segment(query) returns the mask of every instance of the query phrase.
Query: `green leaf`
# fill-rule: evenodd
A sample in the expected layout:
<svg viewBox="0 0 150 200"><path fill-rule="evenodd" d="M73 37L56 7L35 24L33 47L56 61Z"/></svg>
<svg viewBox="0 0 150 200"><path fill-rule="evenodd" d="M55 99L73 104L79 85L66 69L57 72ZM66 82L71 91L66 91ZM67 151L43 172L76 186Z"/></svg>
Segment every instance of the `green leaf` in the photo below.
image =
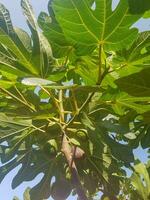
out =
<svg viewBox="0 0 150 200"><path fill-rule="evenodd" d="M1 183L7 174L13 169L19 165L22 159L22 157L20 156L17 157L12 159L11 161L0 167L0 183Z"/></svg>
<svg viewBox="0 0 150 200"><path fill-rule="evenodd" d="M31 43L31 39L27 32L26 32L23 30L19 28L14 28L15 32L17 35L19 39L22 43L22 44L26 50L27 49L29 51L33 50L32 49Z"/></svg>
<svg viewBox="0 0 150 200"><path fill-rule="evenodd" d="M33 120L42 120L52 118L55 116L55 113L49 113L48 111L46 112L40 111L42 112L37 112L32 114L31 116Z"/></svg>
<svg viewBox="0 0 150 200"><path fill-rule="evenodd" d="M19 169L12 181L12 188L15 188L24 182L34 180L37 175L43 174L43 178L31 188L27 190L25 198L35 200L47 199L51 196L57 200L67 199L71 192L77 195L78 191L74 184L74 174L69 168L67 160L62 152L62 132L65 132L72 152L76 145L75 166L78 173L78 177L85 190L88 199L94 199L96 194L102 189L104 194L102 198L117 199L144 199L138 194L146 194L146 186L150 187L148 180L148 176L144 174L142 170L135 172L138 177L137 181L144 192L139 192L133 185L123 169L125 167L129 168L133 167L134 159L133 149L139 145L145 148L149 148L150 98L149 82L150 48L150 35L149 31L138 34L138 30L133 28L134 24L144 13L136 15L131 14L130 5L127 0L121 0L114 10L111 0L50 0L48 7L49 14L42 12L37 21L32 8L28 0L21 0L21 6L31 33L30 35L20 28L13 28L8 10L0 3L0 159L2 164L0 168L0 183L10 171L19 165ZM101 78L101 84L97 85L97 78ZM130 85L127 87L122 87L125 83ZM63 112L65 117L61 117ZM146 200L150 197L146 196Z"/></svg>
<svg viewBox="0 0 150 200"><path fill-rule="evenodd" d="M12 36L14 35L14 31L12 23L10 17L9 11L6 9L4 5L0 3L0 23L1 21L0 26L0 28L4 30L8 35Z"/></svg>
<svg viewBox="0 0 150 200"><path fill-rule="evenodd" d="M59 150L58 149L57 143L55 139L52 139L47 142L51 145L51 146L55 148L55 150Z"/></svg>
<svg viewBox="0 0 150 200"><path fill-rule="evenodd" d="M145 13L143 17L146 18L150 18L150 11L149 11L145 12Z"/></svg>
<svg viewBox="0 0 150 200"><path fill-rule="evenodd" d="M75 64L74 63L75 67L76 65L75 72L81 76L84 81L85 85L90 85L88 86L95 85L97 80L96 79L98 72L98 64L97 57L94 55L90 56L84 56L77 58L77 60Z"/></svg>
<svg viewBox="0 0 150 200"><path fill-rule="evenodd" d="M132 66L133 65L137 66L140 65L140 64L145 66L149 64L150 62L149 48L150 46L150 31L147 31L140 33L136 40L133 44L130 49L123 53L127 56L127 64Z"/></svg>
<svg viewBox="0 0 150 200"><path fill-rule="evenodd" d="M1 47L0 50L0 69L3 76L4 73L11 74L11 78L13 75L18 76L25 76L26 74L26 70L27 72L26 68L21 65L14 57L15 56L11 54L11 53L5 46L1 44L0 47Z"/></svg>
<svg viewBox="0 0 150 200"><path fill-rule="evenodd" d="M100 1L98 0L95 1L95 8L92 8L88 1L84 0L83 1L69 0L64 1L58 0L53 0L52 4L56 17L65 34L66 38L72 42L76 45L84 45L88 48L94 46L96 47L99 43L105 46L103 47L108 50L114 50L121 49L124 47L128 47L133 41L137 35L137 30L130 27L141 17L138 15L131 15L128 11L129 9L127 0L122 0L114 11L112 11L112 0L105 1L105 0Z"/></svg>
<svg viewBox="0 0 150 200"><path fill-rule="evenodd" d="M25 127L30 127L32 124L32 120L29 119L29 120L22 119L18 118L18 119L13 117L9 117L5 114L4 113L0 113L0 121L7 124L7 125L11 124L9 125L13 124Z"/></svg>
<svg viewBox="0 0 150 200"><path fill-rule="evenodd" d="M31 156L31 150L24 158L22 161L22 165L15 176L14 177L11 184L12 188L13 189L14 189L20 185L23 181L25 176L27 176L28 173L30 173L31 167L30 168Z"/></svg>
<svg viewBox="0 0 150 200"><path fill-rule="evenodd" d="M48 79L55 82L61 81L65 76L66 74L66 70L62 71L59 71L61 72L57 71L53 73L50 73L52 74L48 76Z"/></svg>
<svg viewBox="0 0 150 200"><path fill-rule="evenodd" d="M50 81L45 79L33 77L34 78L23 78L21 82L22 84L30 86L40 86L41 84L41 86L54 84L55 82Z"/></svg>
<svg viewBox="0 0 150 200"><path fill-rule="evenodd" d="M150 146L150 141L149 143L150 139L150 128L148 128L145 134L141 140L141 145L143 149L149 148Z"/></svg>
<svg viewBox="0 0 150 200"><path fill-rule="evenodd" d="M72 48L72 47L71 43L68 42L65 37L60 26L56 20L54 14L52 10L50 10L50 15L49 17L47 13L41 12L38 18L38 22L40 26L44 32L43 33L50 43L52 47L54 57L58 58L66 56ZM49 7L50 9L51 3L51 2L50 0Z"/></svg>
<svg viewBox="0 0 150 200"><path fill-rule="evenodd" d="M20 50L24 53L24 56L25 54L27 58L28 57L30 56L27 47L26 49L26 44L24 44L28 41L26 40L27 38L30 39L30 38L26 32L21 29L17 28L14 28L12 24L9 12L1 3L0 6L0 14L1 18L0 16L1 23L0 28L15 42ZM30 47L31 45L31 40L30 42Z"/></svg>
<svg viewBox="0 0 150 200"><path fill-rule="evenodd" d="M56 180L52 185L51 192L52 198L57 200L62 199L68 199L66 198L70 195L71 191L71 187L70 182L62 178L62 180L58 180L58 181Z"/></svg>
<svg viewBox="0 0 150 200"><path fill-rule="evenodd" d="M16 83L12 81L8 81L2 80L0 78L0 87L2 88L6 88L7 89L12 87L12 86Z"/></svg>
<svg viewBox="0 0 150 200"><path fill-rule="evenodd" d="M141 114L146 112L150 110L150 105L146 103L150 102L149 101L149 96L148 98L144 98L136 97L138 98L132 97L127 97L127 95L121 95L120 98L119 96L117 100L116 98L116 103L122 106L124 106L130 108L134 110L136 110L136 112ZM142 102L141 104L138 102ZM139 103L134 103L137 102ZM144 105L143 103L144 101Z"/></svg>
<svg viewBox="0 0 150 200"><path fill-rule="evenodd" d="M128 0L129 4L130 10L131 13L136 14L142 13L142 15L145 11L150 10L150 4L149 0Z"/></svg>
<svg viewBox="0 0 150 200"><path fill-rule="evenodd" d="M27 188L24 193L23 196L24 200L32 200L30 198L29 191L30 193L30 188Z"/></svg>
<svg viewBox="0 0 150 200"><path fill-rule="evenodd" d="M10 146L6 149L4 153L5 155L4 154L4 159L1 161L6 162L7 162L12 159L13 159L14 155L15 157L20 147L25 140L33 131L28 131L30 130L22 132L22 134L18 136L16 136L10 140L9 144Z"/></svg>
<svg viewBox="0 0 150 200"><path fill-rule="evenodd" d="M139 163L134 166L135 171L131 177L131 182L132 184L135 188L137 192L141 197L143 200L147 200L150 194L150 180L148 172L145 165L143 163Z"/></svg>
<svg viewBox="0 0 150 200"><path fill-rule="evenodd" d="M134 158L132 149L127 145L123 144L121 144L117 142L108 136L104 136L105 138L106 143L107 143L110 148L112 152L112 155L119 160L124 161L122 162L128 163L133 162Z"/></svg>
<svg viewBox="0 0 150 200"><path fill-rule="evenodd" d="M14 53L17 58L19 63L25 67L23 68L25 68L30 71L34 74L37 74L37 71L35 69L27 59L23 53L18 47L12 39L11 41L11 38L7 35L6 34L6 33L1 30L0 31L0 42L8 48Z"/></svg>
<svg viewBox="0 0 150 200"><path fill-rule="evenodd" d="M121 89L129 94L133 96L140 97L149 97L150 93L150 78L149 80L150 74L150 68L146 68L148 69L145 69L140 72L124 77L117 80L115 82L119 87Z"/></svg>
<svg viewBox="0 0 150 200"><path fill-rule="evenodd" d="M50 166L48 170L47 168L46 174L38 184L30 190L30 196L32 200L38 200L45 199L49 198L51 192L50 187L51 180L53 175L52 172L53 172L52 170L52 166Z"/></svg>
<svg viewBox="0 0 150 200"><path fill-rule="evenodd" d="M30 31L31 29L32 37L33 46L32 53L32 62L42 77L46 75L49 66L49 62L52 58L52 54L51 47L44 35L40 32L38 26L36 18L35 18L33 10L28 0L21 0L21 6L23 10L23 12L26 18L29 25Z"/></svg>
<svg viewBox="0 0 150 200"><path fill-rule="evenodd" d="M80 146L80 142L74 138L72 138L68 140L73 144L77 146Z"/></svg>
<svg viewBox="0 0 150 200"><path fill-rule="evenodd" d="M136 135L134 133L130 132L123 135L125 136L125 137L131 140L132 140L136 139Z"/></svg>
<svg viewBox="0 0 150 200"><path fill-rule="evenodd" d="M87 129L88 126L89 129L94 130L95 130L94 124L93 123L90 119L85 112L82 112L82 114L80 116L82 122Z"/></svg>
<svg viewBox="0 0 150 200"><path fill-rule="evenodd" d="M76 136L79 140L83 141L87 141L88 138L86 129L78 129L76 132ZM89 145L90 147L90 144ZM91 146L91 148L92 148L92 147Z"/></svg>
<svg viewBox="0 0 150 200"><path fill-rule="evenodd" d="M150 44L150 33L149 31L145 31L145 32L140 33L135 41L132 46L128 49L124 49L120 51L118 51L112 56L111 65L114 66L115 71L118 67L118 72L120 77L126 76L140 71L145 68L149 66L150 60L150 54L149 50Z"/></svg>
<svg viewBox="0 0 150 200"><path fill-rule="evenodd" d="M143 114L143 116L144 120L143 118L144 122L149 123L150 123L150 117L149 119L150 113L150 111L149 111Z"/></svg>
<svg viewBox="0 0 150 200"><path fill-rule="evenodd" d="M113 90L111 87L110 92L106 92L105 95L104 93L101 99L107 102L108 101L112 102L110 104L115 112L120 115L124 115L125 109L129 108L135 110L136 112L141 114L149 111L150 109L149 100L150 102L150 97L144 97L136 96L138 97L130 96L126 93L118 91L119 90Z"/></svg>

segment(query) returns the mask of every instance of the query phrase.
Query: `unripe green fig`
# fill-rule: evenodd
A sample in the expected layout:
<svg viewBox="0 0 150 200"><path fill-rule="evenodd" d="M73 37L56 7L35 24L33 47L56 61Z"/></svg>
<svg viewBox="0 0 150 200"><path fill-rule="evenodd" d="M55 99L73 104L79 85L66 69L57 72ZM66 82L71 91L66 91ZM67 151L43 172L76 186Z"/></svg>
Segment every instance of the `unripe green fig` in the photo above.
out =
<svg viewBox="0 0 150 200"><path fill-rule="evenodd" d="M52 139L48 141L43 147L44 152L49 156L51 157L55 157L57 153L57 144L55 140L53 139Z"/></svg>
<svg viewBox="0 0 150 200"><path fill-rule="evenodd" d="M88 137L87 136L87 131L84 129L79 129L78 131L77 129L76 136L83 141L87 141Z"/></svg>

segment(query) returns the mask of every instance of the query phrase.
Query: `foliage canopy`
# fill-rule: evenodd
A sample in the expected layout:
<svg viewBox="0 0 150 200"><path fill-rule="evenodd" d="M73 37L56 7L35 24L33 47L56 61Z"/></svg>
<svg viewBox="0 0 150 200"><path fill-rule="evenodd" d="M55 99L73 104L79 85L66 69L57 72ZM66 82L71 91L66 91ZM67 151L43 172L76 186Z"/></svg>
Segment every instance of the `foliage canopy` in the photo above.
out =
<svg viewBox="0 0 150 200"><path fill-rule="evenodd" d="M51 0L48 5L49 13L41 12L37 20L34 16L33 10L28 0L21 0L21 6L30 30L30 34L19 28L15 28L12 24L9 13L4 5L0 4L0 156L2 164L0 168L0 183L12 169L21 164L19 171L12 181L12 188L15 188L24 181L31 181L40 173L44 174L42 180L25 193L25 199L38 200L47 199L50 195L56 200L66 199L70 194L77 195L80 200L93 199L98 192L103 192L102 200L130 199L145 200L150 199L150 180L149 175L150 169L149 164L145 165L134 159L133 150L141 145L144 150L150 148L150 41L150 31L140 33L133 26L142 16L149 18L150 6L147 0L142 5L140 0L134 1L121 0L113 11L112 6L112 0ZM128 179L126 169L132 170L132 176Z"/></svg>

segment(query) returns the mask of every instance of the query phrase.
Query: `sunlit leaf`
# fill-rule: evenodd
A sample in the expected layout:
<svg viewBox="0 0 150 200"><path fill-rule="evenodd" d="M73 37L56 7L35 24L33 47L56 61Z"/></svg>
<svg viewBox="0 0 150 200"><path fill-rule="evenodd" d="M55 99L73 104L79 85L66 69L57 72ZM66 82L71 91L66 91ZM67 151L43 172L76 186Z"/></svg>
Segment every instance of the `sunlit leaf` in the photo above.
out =
<svg viewBox="0 0 150 200"><path fill-rule="evenodd" d="M52 3L55 13L56 17L62 28L67 38L68 39L77 45L84 45L88 48L92 45L96 47L98 44L102 44L108 50L114 50L123 48L130 45L136 37L137 33L137 30L129 28L141 17L139 16L134 16L130 15L129 11L128 2L125 0L120 1L118 6L113 12L111 8L112 2L111 0L107 1L98 1L100 0L95 1L95 5L94 9L89 3L90 2L85 0L83 1L76 1L66 0L65 3L60 0L56 0Z"/></svg>
<svg viewBox="0 0 150 200"><path fill-rule="evenodd" d="M47 80L39 78L26 78L22 79L21 83L25 85L33 86L48 85L54 84L54 82Z"/></svg>

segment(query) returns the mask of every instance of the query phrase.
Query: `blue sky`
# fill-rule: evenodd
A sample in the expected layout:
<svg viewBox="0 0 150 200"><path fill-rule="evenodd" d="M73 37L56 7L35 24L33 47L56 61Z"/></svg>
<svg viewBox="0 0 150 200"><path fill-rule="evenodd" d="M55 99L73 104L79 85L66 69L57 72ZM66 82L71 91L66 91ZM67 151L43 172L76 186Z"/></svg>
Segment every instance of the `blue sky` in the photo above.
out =
<svg viewBox="0 0 150 200"><path fill-rule="evenodd" d="M26 187L35 185L37 181L38 181L42 178L42 174L38 175L36 179L29 183L24 183L16 189L14 190L11 189L11 181L14 175L16 174L19 167L15 169L8 175L6 177L0 186L0 200L12 200L13 196L17 196L22 200L22 194L24 190ZM2 3L7 7L10 12L12 20L14 25L22 28L26 30L28 29L26 24L25 23L25 19L22 14L20 6L20 0L0 0L0 3ZM47 6L48 0L30 0L34 9L36 16L38 16L39 12L43 10L47 11ZM141 19L136 25L140 30L141 31L143 31L149 29L150 31L150 19L148 20ZM147 157L144 151L143 152L140 148L134 151L135 155L135 156L141 159L142 162L145 162L147 158ZM115 5L120 1L118 0L114 0L113 2L113 6L117 6ZM69 199L73 199L71 196Z"/></svg>

